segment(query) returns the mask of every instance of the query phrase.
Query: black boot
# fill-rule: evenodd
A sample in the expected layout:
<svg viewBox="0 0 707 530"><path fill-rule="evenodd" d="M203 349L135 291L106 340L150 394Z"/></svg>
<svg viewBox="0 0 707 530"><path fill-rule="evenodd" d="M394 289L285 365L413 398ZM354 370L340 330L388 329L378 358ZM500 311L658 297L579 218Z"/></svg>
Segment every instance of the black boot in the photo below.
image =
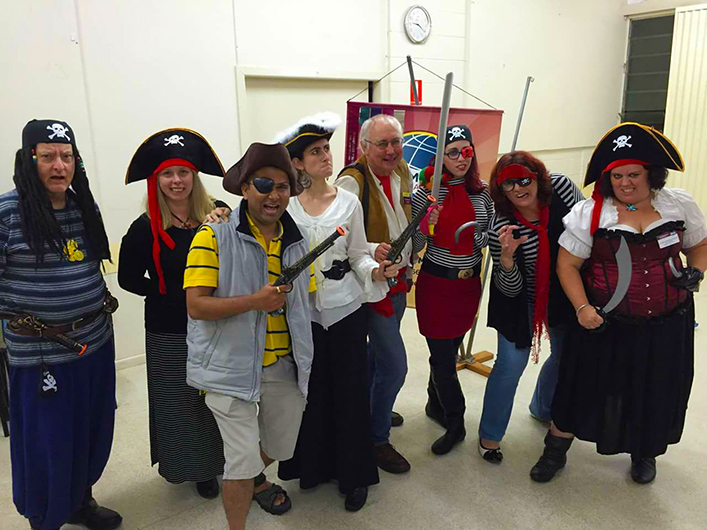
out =
<svg viewBox="0 0 707 530"><path fill-rule="evenodd" d="M425 407L425 412L428 417L446 429L446 420L444 415L444 411L439 407L437 407L428 401Z"/></svg>
<svg viewBox="0 0 707 530"><path fill-rule="evenodd" d="M656 459L653 457L640 457L635 455L631 455L631 477L633 481L639 484L647 484L652 482L656 477L657 472L656 467Z"/></svg>
<svg viewBox="0 0 707 530"><path fill-rule="evenodd" d="M345 502L345 510L352 512L359 511L365 504L367 500L368 486L361 486L352 489L350 492L345 493L346 497Z"/></svg>
<svg viewBox="0 0 707 530"><path fill-rule="evenodd" d="M431 448L433 453L437 455L441 455L449 453L454 446L464 440L466 433L463 418L449 418L447 421L448 428L447 432L433 443Z"/></svg>
<svg viewBox="0 0 707 530"><path fill-rule="evenodd" d="M197 491L201 497L208 499L213 499L218 497L220 492L220 487L217 479L215 478L208 480L204 481L196 482L196 487Z"/></svg>
<svg viewBox="0 0 707 530"><path fill-rule="evenodd" d="M92 488L88 488L81 507L78 511L71 515L67 522L68 524L82 525L91 530L114 530L122 524L122 517L116 512L112 510L98 505L92 495Z"/></svg>
<svg viewBox="0 0 707 530"><path fill-rule="evenodd" d="M553 436L549 430L544 440L545 448L543 453L539 460L531 470L530 475L533 481L542 483L550 481L560 469L564 467L567 461L566 454L572 444L573 438L564 438Z"/></svg>

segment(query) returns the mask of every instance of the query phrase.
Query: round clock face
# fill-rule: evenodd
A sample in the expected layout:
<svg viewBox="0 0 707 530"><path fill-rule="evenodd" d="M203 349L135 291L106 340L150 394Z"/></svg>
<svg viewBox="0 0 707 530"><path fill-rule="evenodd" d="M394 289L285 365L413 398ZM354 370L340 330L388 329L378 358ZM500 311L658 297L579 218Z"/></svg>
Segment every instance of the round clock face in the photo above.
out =
<svg viewBox="0 0 707 530"><path fill-rule="evenodd" d="M404 24L406 34L411 41L415 43L422 43L429 37L431 30L431 18L429 13L423 6L416 5L409 8L405 15Z"/></svg>

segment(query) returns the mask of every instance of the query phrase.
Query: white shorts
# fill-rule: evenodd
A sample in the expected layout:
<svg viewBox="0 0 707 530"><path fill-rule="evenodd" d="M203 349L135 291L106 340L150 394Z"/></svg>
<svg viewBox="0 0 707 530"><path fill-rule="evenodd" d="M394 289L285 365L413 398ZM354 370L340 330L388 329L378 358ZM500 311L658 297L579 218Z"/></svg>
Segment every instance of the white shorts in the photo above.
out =
<svg viewBox="0 0 707 530"><path fill-rule="evenodd" d="M224 444L225 466L223 480L241 480L254 478L265 469L260 450L273 460L287 460L293 456L305 406L305 402L297 383L297 368L291 354L280 358L273 364L263 368L259 403L249 402L219 393L207 392L205 401L216 419Z"/></svg>

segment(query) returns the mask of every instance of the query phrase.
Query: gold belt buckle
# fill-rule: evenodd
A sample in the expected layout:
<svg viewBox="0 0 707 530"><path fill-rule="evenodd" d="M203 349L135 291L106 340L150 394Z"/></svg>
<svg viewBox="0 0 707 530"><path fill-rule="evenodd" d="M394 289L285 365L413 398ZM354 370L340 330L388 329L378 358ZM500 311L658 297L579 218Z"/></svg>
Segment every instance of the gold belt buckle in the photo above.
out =
<svg viewBox="0 0 707 530"><path fill-rule="evenodd" d="M468 279L472 277L473 275L474 270L471 268L467 268L469 269L463 269L458 272L458 279Z"/></svg>

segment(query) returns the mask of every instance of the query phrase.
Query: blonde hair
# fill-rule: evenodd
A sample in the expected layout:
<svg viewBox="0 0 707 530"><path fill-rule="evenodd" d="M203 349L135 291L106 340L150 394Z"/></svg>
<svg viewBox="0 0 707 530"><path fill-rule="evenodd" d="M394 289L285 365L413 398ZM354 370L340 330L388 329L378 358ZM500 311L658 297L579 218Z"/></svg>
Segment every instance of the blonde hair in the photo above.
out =
<svg viewBox="0 0 707 530"><path fill-rule="evenodd" d="M209 196L197 173L192 170L193 178L192 190L189 196L189 210L188 214L189 218L199 223L203 222L205 218L215 207L213 199ZM174 225L172 213L170 211L158 181L157 190L157 195L163 229L166 230ZM145 201L145 212L150 216L147 199Z"/></svg>

